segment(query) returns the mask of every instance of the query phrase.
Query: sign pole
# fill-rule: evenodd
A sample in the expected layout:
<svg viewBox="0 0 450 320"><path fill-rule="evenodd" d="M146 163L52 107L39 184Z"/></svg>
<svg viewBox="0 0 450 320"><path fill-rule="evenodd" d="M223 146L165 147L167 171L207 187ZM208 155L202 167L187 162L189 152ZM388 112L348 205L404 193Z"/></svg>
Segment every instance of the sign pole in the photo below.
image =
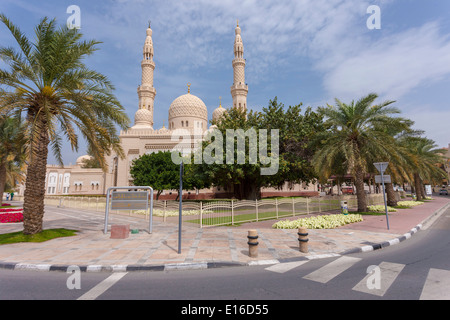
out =
<svg viewBox="0 0 450 320"><path fill-rule="evenodd" d="M381 171L381 177L383 189L383 193L385 208L386 218L387 224L387 228L389 231L389 224L388 213L386 197L385 188L383 173L383 171Z"/></svg>
<svg viewBox="0 0 450 320"><path fill-rule="evenodd" d="M182 188L183 178L182 180L183 172L183 163L181 160L180 167L180 179L179 198L179 223L178 242L178 254L181 254L181 239L182 221L182 194L183 186Z"/></svg>
<svg viewBox="0 0 450 320"><path fill-rule="evenodd" d="M389 231L389 226L388 213L386 197L385 189L384 176L384 172L387 168L389 163L387 162L376 162L378 163L374 163L374 165L381 174L381 181L383 189L383 196L384 200L386 217L387 224L387 228ZM388 176L389 178L391 177L389 176Z"/></svg>

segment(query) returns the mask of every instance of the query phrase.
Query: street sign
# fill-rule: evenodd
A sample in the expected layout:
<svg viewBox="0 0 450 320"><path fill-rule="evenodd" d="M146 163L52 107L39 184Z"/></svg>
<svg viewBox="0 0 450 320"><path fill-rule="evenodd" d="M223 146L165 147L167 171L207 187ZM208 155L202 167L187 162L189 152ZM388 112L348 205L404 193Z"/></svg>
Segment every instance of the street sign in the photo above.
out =
<svg viewBox="0 0 450 320"><path fill-rule="evenodd" d="M108 223L110 207L115 210L132 209L145 209L146 214L150 208L149 221L149 233L152 234L153 220L153 188L149 186L129 186L127 187L109 187L107 190L106 198L105 215L104 232L106 235L108 228ZM114 190L127 190L123 192L117 191ZM147 191L137 191L139 189ZM130 191L130 189L135 190L135 191Z"/></svg>
<svg viewBox="0 0 450 320"><path fill-rule="evenodd" d="M113 191L111 199L111 209L116 210L128 210L126 209L135 210L142 210L147 209L148 205L148 191L124 191L126 192Z"/></svg>
<svg viewBox="0 0 450 320"><path fill-rule="evenodd" d="M384 173L384 172L386 169L389 163L387 162L379 162L377 163L373 163L376 168L380 173Z"/></svg>
<svg viewBox="0 0 450 320"><path fill-rule="evenodd" d="M380 183L384 182L385 183L391 183L391 176L389 175L382 175L384 176L379 175L375 175L375 183Z"/></svg>

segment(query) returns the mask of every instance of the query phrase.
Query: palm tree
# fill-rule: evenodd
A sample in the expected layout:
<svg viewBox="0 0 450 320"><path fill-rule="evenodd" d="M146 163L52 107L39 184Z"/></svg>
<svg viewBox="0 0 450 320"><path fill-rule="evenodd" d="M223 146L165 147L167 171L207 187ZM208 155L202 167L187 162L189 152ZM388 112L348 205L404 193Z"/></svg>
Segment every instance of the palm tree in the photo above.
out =
<svg viewBox="0 0 450 320"><path fill-rule="evenodd" d="M400 113L399 109L389 106L395 101L387 101L377 105L372 105L378 96L372 93L357 101L353 101L349 104L345 104L336 98L336 106L319 107L318 111L325 116L325 125L328 129L316 136L319 146L313 158L313 162L317 173L321 176L327 178L333 173L334 168L344 167L347 173L354 175L358 208L359 212L367 211L367 204L364 186L364 177L371 171L373 160L375 156L379 159L388 159L397 152L393 141L393 137L389 134L389 130L380 130L380 128L391 128L404 126L405 119L394 117L392 115Z"/></svg>
<svg viewBox="0 0 450 320"><path fill-rule="evenodd" d="M445 176L445 172L436 165L440 163L444 163L444 159L442 155L446 151L442 149L439 149L433 140L424 137L410 136L406 136L402 138L401 142L407 149L410 155L409 158L409 168L412 175L411 181L413 181L417 199L419 201L426 197L425 196L423 185L423 181L427 181L434 184L440 183Z"/></svg>
<svg viewBox="0 0 450 320"><path fill-rule="evenodd" d="M63 137L67 138L73 150L78 150L78 130L85 139L102 167L106 170L105 156L114 151L123 157L123 151L120 145L116 125L127 130L129 120L120 103L113 94L114 87L105 76L87 67L83 60L97 50L98 42L93 40L87 41L81 40L82 34L76 29L68 29L66 25L57 29L55 19L50 20L45 16L36 27L34 42L30 41L23 32L1 13L0 18L16 40L19 50L8 47L0 47L0 59L6 62L10 70L0 69L0 84L8 87L9 91L3 90L0 103L1 107L5 113L14 111L23 114L27 140L29 144L28 161L24 199L24 234L34 234L42 231L44 208L45 182L48 147L52 149L59 163L63 164L61 150Z"/></svg>
<svg viewBox="0 0 450 320"><path fill-rule="evenodd" d="M395 194L393 183L397 183L410 182L410 176L408 170L408 164L410 160L410 155L409 151L401 142L401 137L419 135L423 133L423 131L412 129L414 122L409 119L396 118L399 122L399 126L386 127L382 126L377 129L385 132L394 138L395 148L396 152L390 154L389 157L380 158L380 155L373 155L374 157L373 162L379 162L388 161L389 164L385 173L386 174L390 175L392 183L385 183L386 194L387 198L387 206L397 206L397 200ZM374 167L371 172L378 174L376 169Z"/></svg>

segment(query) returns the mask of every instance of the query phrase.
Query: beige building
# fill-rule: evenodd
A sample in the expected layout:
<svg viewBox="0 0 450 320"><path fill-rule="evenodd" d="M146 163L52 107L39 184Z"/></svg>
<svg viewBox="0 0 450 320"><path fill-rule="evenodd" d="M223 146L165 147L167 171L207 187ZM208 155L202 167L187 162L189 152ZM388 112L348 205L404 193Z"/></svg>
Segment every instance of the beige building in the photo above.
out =
<svg viewBox="0 0 450 320"><path fill-rule="evenodd" d="M208 114L207 107L201 99L191 93L190 83L186 94L182 94L171 103L168 114L168 127L154 128L153 116L155 108L154 103L157 92L153 84L155 67L152 34L150 26L146 31L146 37L143 49L143 58L141 62L142 73L141 84L137 89L139 103L134 119L134 124L129 130L120 132L120 138L125 155L123 159L113 155L107 159L109 166L108 172L104 173L101 169L92 169L82 168L82 160L90 156L79 157L75 165L62 167L51 165L47 166L46 189L46 195L87 195L106 194L106 190L112 186L126 186L133 185L130 170L133 160L147 153L172 150L180 141L171 138L180 129L188 131L193 140L202 139L204 133L208 128ZM231 87L231 94L234 107L247 109L247 100L248 86L245 82L245 70L244 47L239 24L236 25L235 32L233 70L233 83ZM223 188L193 191L192 195L205 194L214 194L226 192ZM283 190L295 191L297 193L307 191L311 188L304 186L287 187ZM219 117L227 110L220 105L212 113L213 120ZM166 192L162 196L171 194L170 190ZM272 193L275 189L265 190Z"/></svg>

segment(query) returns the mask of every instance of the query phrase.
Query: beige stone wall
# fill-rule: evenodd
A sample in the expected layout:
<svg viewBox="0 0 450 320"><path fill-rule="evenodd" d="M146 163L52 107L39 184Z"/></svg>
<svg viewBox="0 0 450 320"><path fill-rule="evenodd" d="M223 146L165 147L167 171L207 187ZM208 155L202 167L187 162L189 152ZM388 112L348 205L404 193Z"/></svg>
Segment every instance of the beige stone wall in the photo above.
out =
<svg viewBox="0 0 450 320"><path fill-rule="evenodd" d="M101 195L105 193L108 174L99 169L83 168L79 165L61 167L54 165L47 165L47 171L45 183L46 195Z"/></svg>

